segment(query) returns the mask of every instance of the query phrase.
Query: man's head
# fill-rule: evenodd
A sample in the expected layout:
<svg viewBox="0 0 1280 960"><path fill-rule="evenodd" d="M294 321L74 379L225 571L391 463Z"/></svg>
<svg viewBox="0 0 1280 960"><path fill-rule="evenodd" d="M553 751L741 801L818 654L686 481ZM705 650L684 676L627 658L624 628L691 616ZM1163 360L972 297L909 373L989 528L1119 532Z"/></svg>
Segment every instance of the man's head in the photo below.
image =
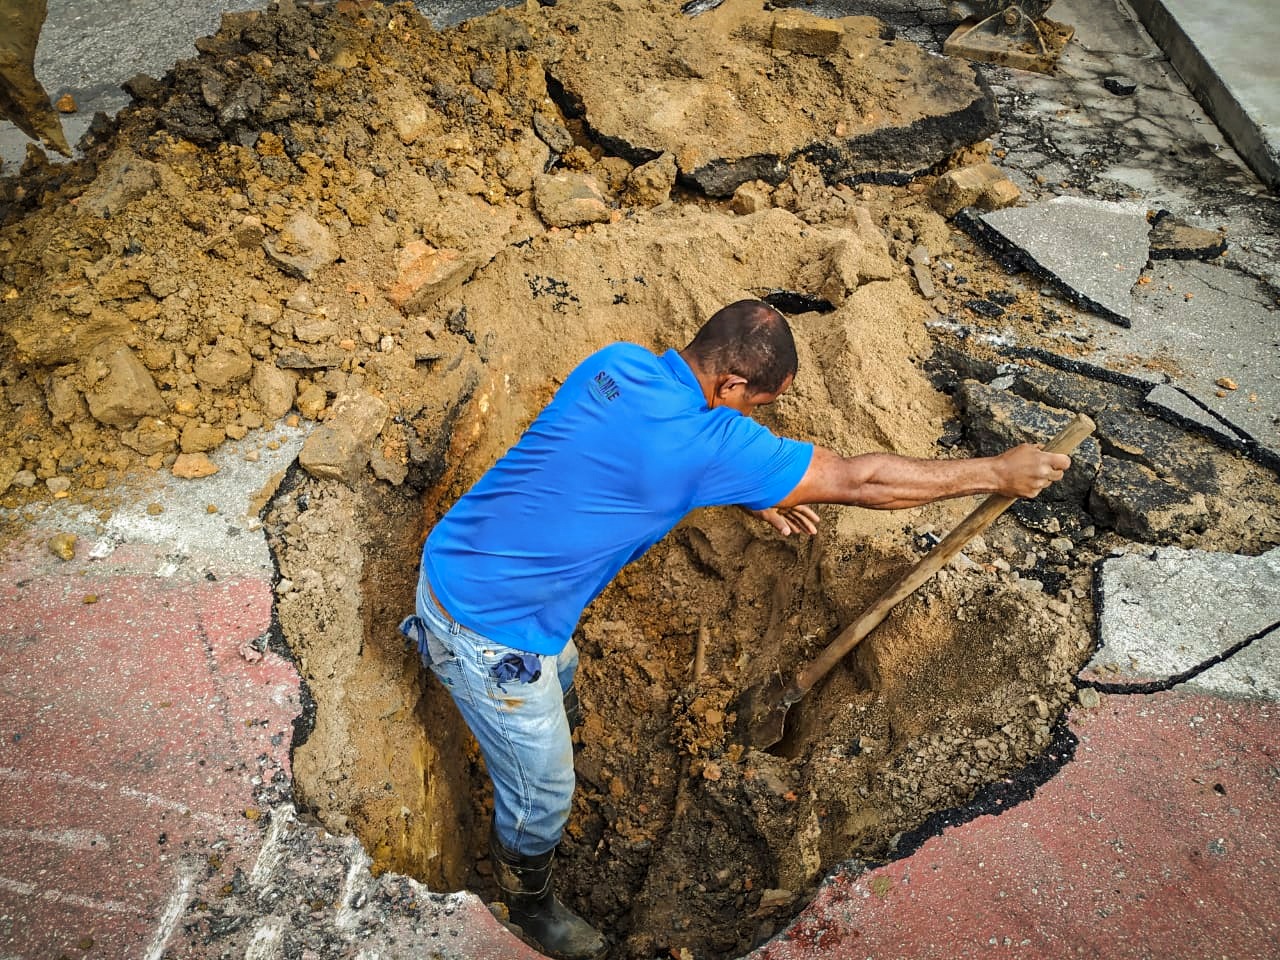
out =
<svg viewBox="0 0 1280 960"><path fill-rule="evenodd" d="M786 319L774 308L760 300L742 300L724 307L709 318L682 353L698 374L709 393L709 406L729 406L747 415L757 406L770 402L787 389L796 373L798 363L794 340Z"/></svg>

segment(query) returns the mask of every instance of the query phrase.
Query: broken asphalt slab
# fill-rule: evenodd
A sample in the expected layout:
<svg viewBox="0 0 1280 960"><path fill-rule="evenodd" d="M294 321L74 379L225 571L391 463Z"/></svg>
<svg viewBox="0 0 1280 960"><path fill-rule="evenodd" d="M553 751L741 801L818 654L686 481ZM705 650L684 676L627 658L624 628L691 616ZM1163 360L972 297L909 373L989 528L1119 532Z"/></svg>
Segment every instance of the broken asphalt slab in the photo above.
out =
<svg viewBox="0 0 1280 960"><path fill-rule="evenodd" d="M660 33L637 35L625 25L637 0L600 6L590 21L563 25L576 39L547 65L567 115L580 118L603 146L637 165L671 153L682 180L713 196L729 196L739 185L757 179L779 184L797 161L806 160L818 168L828 182L904 182L995 130L998 119L990 92L970 63L929 55L914 44L895 41L878 20L862 17L823 20L797 10L765 9L749 0L730 0L692 20L677 14L659 21ZM811 91L803 104L793 103L797 87ZM606 59L600 56L602 43L612 43Z"/></svg>
<svg viewBox="0 0 1280 960"><path fill-rule="evenodd" d="M1046 201L981 214L964 210L955 222L992 248L999 258L1016 263L1043 281L1054 284L1067 299L1119 325L1130 327L1134 310L1132 291L1149 259L1150 226L1145 205L1134 203L1117 203L1066 195Z"/></svg>
<svg viewBox="0 0 1280 960"><path fill-rule="evenodd" d="M1104 689L1126 689L1183 683L1192 690L1220 696L1280 699L1280 556L1280 547L1256 557L1163 547L1151 553L1132 553L1103 560L1097 581L1099 649L1081 676Z"/></svg>

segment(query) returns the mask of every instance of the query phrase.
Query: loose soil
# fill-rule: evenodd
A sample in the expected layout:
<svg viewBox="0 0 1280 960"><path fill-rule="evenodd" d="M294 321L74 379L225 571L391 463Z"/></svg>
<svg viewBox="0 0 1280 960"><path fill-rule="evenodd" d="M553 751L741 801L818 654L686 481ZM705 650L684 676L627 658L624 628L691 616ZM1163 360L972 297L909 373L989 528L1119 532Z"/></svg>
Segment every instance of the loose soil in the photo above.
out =
<svg viewBox="0 0 1280 960"><path fill-rule="evenodd" d="M593 20L586 0L503 13L437 33L412 8L346 0L321 9L282 3L270 13L233 16L165 79L132 81L136 102L113 127L101 124L83 162L51 167L37 151L0 189L0 325L8 343L0 363L0 500L19 521L56 496L108 511L159 469L198 476L206 452L280 418L313 418L340 453L290 475L263 516L279 566L278 617L315 707L310 729L293 746L296 801L330 831L358 834L380 869L409 873L434 887L495 893L485 855L487 787L479 755L448 699L395 630L411 606L423 533L510 446L580 358L614 340L678 347L724 302L785 289L823 297L833 309L792 316L801 362L795 386L762 417L773 429L853 454L880 449L918 457L957 456L954 403L923 371L935 348L924 324L983 290L1012 290L1016 304L1002 324L1049 325L1038 298L981 255L925 202L932 176L903 187L831 184L803 160L749 213L667 183L659 195L558 107L547 90L547 69L610 48L601 21L643 36L660 34L649 4L613 4L624 16ZM563 895L630 957L735 957L782 927L835 865L890 857L906 832L1025 767L1047 747L1092 644L1091 562L1122 542L1102 529L1081 531L1066 548L1006 517L897 611L791 713L788 738L774 752L747 751L733 731L736 698L751 685L812 656L975 503L964 499L903 513L824 508L820 536L781 538L741 510L706 510L688 518L586 610L578 635L586 721L578 736L579 788L559 863ZM1207 526L1183 544L1259 553L1279 540L1274 478L1249 462L1208 451L1223 460ZM595 178L606 217L563 229L545 225L536 191L546 166ZM906 255L919 244L955 266L931 304L912 285ZM717 30L706 48L683 22L681 55L663 60L675 76L735 39ZM350 404L381 412L354 471L340 439L362 436ZM858 102L890 104L897 88L867 66ZM693 675L700 636L707 669ZM981 147L939 165L982 157Z"/></svg>

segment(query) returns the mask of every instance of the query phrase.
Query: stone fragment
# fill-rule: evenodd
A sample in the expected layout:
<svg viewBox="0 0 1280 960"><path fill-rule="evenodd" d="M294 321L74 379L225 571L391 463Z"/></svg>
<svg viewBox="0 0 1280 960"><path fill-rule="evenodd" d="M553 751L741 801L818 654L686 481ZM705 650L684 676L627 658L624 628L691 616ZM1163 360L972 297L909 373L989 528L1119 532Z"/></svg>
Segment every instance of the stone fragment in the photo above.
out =
<svg viewBox="0 0 1280 960"><path fill-rule="evenodd" d="M627 191L630 198L644 206L656 206L670 199L671 191L676 181L677 169L673 154L663 152L661 156L632 170L627 179Z"/></svg>
<svg viewBox="0 0 1280 960"><path fill-rule="evenodd" d="M77 537L74 533L60 532L49 539L48 544L51 553L65 561L74 559Z"/></svg>
<svg viewBox="0 0 1280 960"><path fill-rule="evenodd" d="M937 291L930 268L923 264L913 264L911 268L912 274L917 284L921 296L927 299L932 299L937 296Z"/></svg>
<svg viewBox="0 0 1280 960"><path fill-rule="evenodd" d="M213 475L218 472L218 468L204 452L196 453L179 453L171 468L172 476L181 479L197 479Z"/></svg>
<svg viewBox="0 0 1280 960"><path fill-rule="evenodd" d="M196 359L193 367L197 379L204 386L214 389L221 390L248 379L253 367L253 360L238 341L228 345L217 345L207 354Z"/></svg>
<svg viewBox="0 0 1280 960"><path fill-rule="evenodd" d="M1129 96L1135 93L1137 88L1137 83L1129 78L1121 76L1110 76L1103 79L1103 85L1106 90L1116 96Z"/></svg>
<svg viewBox="0 0 1280 960"><path fill-rule="evenodd" d="M250 390L262 408L263 415L272 420L277 420L285 415L293 405L296 389L296 376L281 370L273 364L266 361L256 363L250 382Z"/></svg>
<svg viewBox="0 0 1280 960"><path fill-rule="evenodd" d="M165 404L150 374L131 349L124 345L113 349L107 348L95 354L88 364L101 377L86 377L97 382L85 393L91 415L101 423L120 428L132 427L140 417L148 415L162 415L167 412Z"/></svg>
<svg viewBox="0 0 1280 960"><path fill-rule="evenodd" d="M78 390L69 376L54 372L47 380L45 390L45 398L52 422L56 425L68 424L81 419L87 414L87 408Z"/></svg>
<svg viewBox="0 0 1280 960"><path fill-rule="evenodd" d="M143 417L132 430L122 432L120 438L122 442L144 456L151 456L158 453L166 453L175 449L179 438L179 432L175 427L160 419L152 417Z"/></svg>
<svg viewBox="0 0 1280 960"><path fill-rule="evenodd" d="M840 46L843 36L843 29L839 23L818 18L799 10L784 9L776 12L770 41L773 49L817 57L826 56L835 52Z"/></svg>
<svg viewBox="0 0 1280 960"><path fill-rule="evenodd" d="M336 337L339 331L335 322L320 314L305 315L299 314L293 320L293 336L301 342L313 344L326 342Z"/></svg>
<svg viewBox="0 0 1280 960"><path fill-rule="evenodd" d="M337 259L337 249L327 228L308 213L298 212L286 223L276 237L265 239L262 245L268 257L285 273L306 280L311 280L319 270Z"/></svg>
<svg viewBox="0 0 1280 960"><path fill-rule="evenodd" d="M976 207L986 210L995 210L1012 205L1020 197L1020 191L1000 170L990 163L980 163L954 169L942 175L935 183L930 193L930 203L937 212L945 217L951 217L966 207Z"/></svg>
<svg viewBox="0 0 1280 960"><path fill-rule="evenodd" d="M1168 215L1159 216L1153 221L1149 239L1151 260L1171 259L1182 260L1211 260L1224 254L1228 248L1225 236L1220 232L1191 226Z"/></svg>
<svg viewBox="0 0 1280 960"><path fill-rule="evenodd" d="M734 191L730 206L734 213L740 215L749 215L769 209L772 204L773 187L769 184L762 180L754 180L742 184Z"/></svg>
<svg viewBox="0 0 1280 960"><path fill-rule="evenodd" d="M1168 477L1163 478L1142 464L1104 456L1089 501L1089 512L1101 523L1132 539L1155 544L1171 544L1190 532L1204 529L1210 521L1204 496Z"/></svg>
<svg viewBox="0 0 1280 960"><path fill-rule="evenodd" d="M100 218L109 218L122 212L129 203L152 192L161 186L162 181L159 169L155 164L140 158L126 149L115 153L104 163L95 179L80 197L78 209L89 212Z"/></svg>
<svg viewBox="0 0 1280 960"><path fill-rule="evenodd" d="M306 418L314 420L319 419L325 408L328 398L327 393L323 387L314 383L310 383L297 396L296 405L300 414Z"/></svg>
<svg viewBox="0 0 1280 960"><path fill-rule="evenodd" d="M366 393L342 394L334 402L327 422L308 437L299 455L299 463L312 475L320 478L337 479L350 485L355 482L370 459L372 446L381 430L389 411L385 402Z"/></svg>
<svg viewBox="0 0 1280 960"><path fill-rule="evenodd" d="M247 215L232 229L232 237L237 246L243 249L253 249L260 245L266 237L266 231L265 227L260 219L251 215Z"/></svg>
<svg viewBox="0 0 1280 960"><path fill-rule="evenodd" d="M74 98L70 93L67 93L57 99L54 105L59 112L68 114L77 112L78 106Z"/></svg>
<svg viewBox="0 0 1280 960"><path fill-rule="evenodd" d="M1024 442L1046 443L1070 423L1073 413L1023 399L1012 394L972 380L966 380L959 386L956 399L960 406L968 435L981 455L994 455ZM1096 438L1087 437L1071 456L1072 465L1064 477L1041 493L1037 501L1062 501L1082 505L1086 502L1101 461L1101 451Z"/></svg>
<svg viewBox="0 0 1280 960"><path fill-rule="evenodd" d="M67 492L71 486L71 482L70 478L60 475L48 478L45 482L47 489L54 495L62 494Z"/></svg>
<svg viewBox="0 0 1280 960"><path fill-rule="evenodd" d="M277 367L288 370L307 370L328 369L340 366L345 358L343 351L330 348L305 351L297 348L287 347L278 352L275 358Z"/></svg>
<svg viewBox="0 0 1280 960"><path fill-rule="evenodd" d="M132 328L127 316L96 307L86 316L76 316L41 305L35 305L29 314L22 312L7 322L6 333L13 339L18 357L21 361L45 365L79 362L96 347L107 341L122 341Z"/></svg>
<svg viewBox="0 0 1280 960"><path fill-rule="evenodd" d="M609 222L610 210L595 179L589 175L577 173L558 173L536 177L534 185L534 200L538 213L548 226L567 227L587 224Z"/></svg>
<svg viewBox="0 0 1280 960"><path fill-rule="evenodd" d="M398 99L391 118L397 137L405 146L411 144L434 132L440 132L440 121L436 114L428 109L426 105L417 97L407 96Z"/></svg>
<svg viewBox="0 0 1280 960"><path fill-rule="evenodd" d="M192 420L188 422L183 428L180 439L180 448L183 453L194 453L212 450L221 444L227 437L224 428Z"/></svg>
<svg viewBox="0 0 1280 960"><path fill-rule="evenodd" d="M405 245L397 254L397 278L387 291L387 298L401 310L411 313L421 312L438 299L461 285L472 276L479 264L477 259L453 248L436 248L421 240L414 240Z"/></svg>
<svg viewBox="0 0 1280 960"><path fill-rule="evenodd" d="M534 113L533 122L534 133L544 142L551 152L558 155L566 153L574 146L573 137L564 125L551 114L544 112Z"/></svg>

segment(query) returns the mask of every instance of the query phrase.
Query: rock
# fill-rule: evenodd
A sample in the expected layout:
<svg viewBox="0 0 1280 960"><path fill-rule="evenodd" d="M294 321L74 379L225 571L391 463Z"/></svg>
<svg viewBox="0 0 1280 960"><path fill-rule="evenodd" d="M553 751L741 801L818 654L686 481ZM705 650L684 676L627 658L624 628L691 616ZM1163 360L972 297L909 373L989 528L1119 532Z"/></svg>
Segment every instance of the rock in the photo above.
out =
<svg viewBox="0 0 1280 960"><path fill-rule="evenodd" d="M810 14L797 10L784 9L776 12L770 39L773 49L817 57L833 54L840 46L844 33L842 26L837 22L816 18Z"/></svg>
<svg viewBox="0 0 1280 960"><path fill-rule="evenodd" d="M531 131L523 130L515 141L495 154L495 163L503 186L514 193L521 193L531 189L535 178L545 170L552 154L546 143Z"/></svg>
<svg viewBox="0 0 1280 960"><path fill-rule="evenodd" d="M281 370L272 363L262 361L255 365L250 382L250 390L262 409L263 415L272 420L277 420L285 415L293 405L296 391L296 376Z"/></svg>
<svg viewBox="0 0 1280 960"><path fill-rule="evenodd" d="M1149 239L1151 259L1202 260L1211 260L1224 254L1228 248L1225 236L1219 232L1195 227L1177 220L1173 216L1164 215L1154 220Z"/></svg>
<svg viewBox="0 0 1280 960"><path fill-rule="evenodd" d="M70 489L71 483L70 478L63 476L54 476L46 480L46 486L50 493L55 495L66 492Z"/></svg>
<svg viewBox="0 0 1280 960"><path fill-rule="evenodd" d="M627 178L627 190L629 197L639 204L652 207L668 201L676 181L677 169L673 154L665 153L659 157L633 169Z"/></svg>
<svg viewBox="0 0 1280 960"><path fill-rule="evenodd" d="M294 215L284 226L276 237L265 239L262 245L268 257L285 273L306 280L312 280L318 271L337 259L337 249L327 228L308 213L301 212Z"/></svg>
<svg viewBox="0 0 1280 960"><path fill-rule="evenodd" d="M180 448L183 453L198 453L215 449L227 438L224 428L190 420L182 430L180 441Z"/></svg>
<svg viewBox="0 0 1280 960"><path fill-rule="evenodd" d="M956 399L960 406L968 435L981 454L994 455L1024 442L1043 443L1051 439L1070 422L1073 413L1027 400L972 380L964 380L958 389ZM1101 452L1097 439L1088 436L1072 455L1072 464L1065 477L1039 494L1038 501L1063 501L1079 504L1086 502L1101 461Z"/></svg>
<svg viewBox="0 0 1280 960"><path fill-rule="evenodd" d="M87 407L70 377L56 372L46 380L45 398L52 422L56 425L68 424L84 418L87 414Z"/></svg>
<svg viewBox="0 0 1280 960"><path fill-rule="evenodd" d="M772 204L773 187L769 184L762 180L754 180L742 184L734 191L730 206L734 213L740 215L748 215L769 209Z"/></svg>
<svg viewBox="0 0 1280 960"><path fill-rule="evenodd" d="M327 392L322 386L313 383L307 385L296 398L296 405L300 414L306 418L314 420L319 419L325 408L328 398Z"/></svg>
<svg viewBox="0 0 1280 960"><path fill-rule="evenodd" d="M372 446L381 431L390 411L385 402L366 393L342 394L333 403L327 422L308 437L299 455L299 463L311 474L316 477L341 480L348 484L353 484L370 459Z"/></svg>
<svg viewBox="0 0 1280 960"><path fill-rule="evenodd" d="M1082 708L1088 710L1096 709L1100 705L1101 701L1099 692L1094 687L1082 687L1078 690L1077 699Z"/></svg>
<svg viewBox="0 0 1280 960"><path fill-rule="evenodd" d="M478 259L453 248L436 248L419 239L405 245L397 255L397 278L387 291L387 298L405 313L418 313L468 280L479 265Z"/></svg>
<svg viewBox="0 0 1280 960"><path fill-rule="evenodd" d="M921 264L912 264L911 271L921 295L926 299L932 299L937 296L937 290L933 280L931 271L928 266Z"/></svg>
<svg viewBox="0 0 1280 960"><path fill-rule="evenodd" d="M551 114L544 112L534 113L533 122L534 133L542 140L552 153L559 155L566 153L574 146L573 138L569 131Z"/></svg>
<svg viewBox="0 0 1280 960"><path fill-rule="evenodd" d="M19 360L44 365L53 365L80 361L95 348L107 341L122 342L131 330L131 323L126 315L96 307L86 316L76 316L41 305L35 305L29 314L24 311L8 321L6 331L13 340Z"/></svg>
<svg viewBox="0 0 1280 960"><path fill-rule="evenodd" d="M1137 83L1129 78L1121 76L1110 76L1103 79L1103 85L1106 90L1116 96L1129 96L1135 93L1137 88Z"/></svg>
<svg viewBox="0 0 1280 960"><path fill-rule="evenodd" d="M299 314L294 317L292 325L294 338L305 343L324 343L336 337L339 331L336 323L323 315L319 314L303 315Z"/></svg>
<svg viewBox="0 0 1280 960"><path fill-rule="evenodd" d="M80 197L78 208L104 219L117 215L131 202L156 190L162 185L162 177L156 164L144 160L127 150L121 150L114 153L103 165L95 179Z"/></svg>
<svg viewBox="0 0 1280 960"><path fill-rule="evenodd" d="M403 484L408 475L408 465L400 458L389 455L379 445L375 444L370 457L370 466L376 477L395 486Z"/></svg>
<svg viewBox="0 0 1280 960"><path fill-rule="evenodd" d="M151 456L158 453L168 453L175 449L179 438L179 431L173 426L160 419L152 417L143 417L134 429L122 432L120 436L121 441L144 456Z"/></svg>
<svg viewBox="0 0 1280 960"><path fill-rule="evenodd" d="M565 227L609 221L611 212L595 179L589 175L576 173L559 173L551 175L541 175L535 179L534 188L535 205L540 216L548 226Z"/></svg>
<svg viewBox="0 0 1280 960"><path fill-rule="evenodd" d="M58 532L48 542L50 551L64 561L68 561L74 558L77 539L75 534L64 532Z"/></svg>
<svg viewBox="0 0 1280 960"><path fill-rule="evenodd" d="M85 365L90 368L85 379L97 381L85 394L91 415L101 423L119 428L130 428L143 416L165 414L167 408L150 374L131 349L124 345L113 349L107 348L96 353Z"/></svg>
<svg viewBox="0 0 1280 960"><path fill-rule="evenodd" d="M237 340L227 345L217 345L207 354L195 360L194 371L197 379L204 386L219 390L225 389L233 384L240 383L248 378L253 368L253 362L248 353Z"/></svg>
<svg viewBox="0 0 1280 960"><path fill-rule="evenodd" d="M335 348L330 348L307 351L291 347L287 347L280 350L275 357L277 367L290 370L308 370L329 369L339 367L345 359L345 353Z"/></svg>
<svg viewBox="0 0 1280 960"><path fill-rule="evenodd" d="M172 475L177 478L184 479L197 479L209 476L217 473L219 468L202 452L195 453L180 453L171 468Z"/></svg>
<svg viewBox="0 0 1280 960"><path fill-rule="evenodd" d="M68 114L77 112L78 106L74 98L70 93L66 93L55 102L54 107L61 113Z"/></svg>
<svg viewBox="0 0 1280 960"><path fill-rule="evenodd" d="M930 193L930 203L937 212L945 217L951 217L966 207L976 207L986 210L1002 209L1015 203L1020 195L1020 191L1000 170L990 163L980 163L954 169L938 178Z"/></svg>
<svg viewBox="0 0 1280 960"><path fill-rule="evenodd" d="M1204 496L1168 478L1163 479L1141 464L1104 456L1089 501L1089 511L1103 524L1132 539L1155 544L1173 544L1185 534L1202 529L1210 522Z"/></svg>

